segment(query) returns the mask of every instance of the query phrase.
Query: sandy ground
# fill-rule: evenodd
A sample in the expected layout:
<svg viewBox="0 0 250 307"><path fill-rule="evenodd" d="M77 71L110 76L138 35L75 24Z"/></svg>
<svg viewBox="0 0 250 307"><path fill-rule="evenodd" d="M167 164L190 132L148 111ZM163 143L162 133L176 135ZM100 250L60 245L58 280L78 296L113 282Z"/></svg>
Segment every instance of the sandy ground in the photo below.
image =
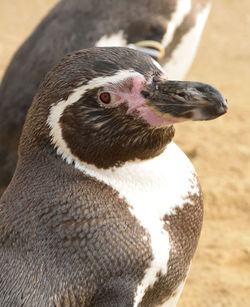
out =
<svg viewBox="0 0 250 307"><path fill-rule="evenodd" d="M229 101L229 114L211 122L179 124L176 128L176 141L192 160L198 172L203 189L205 204L205 213L203 229L199 245L184 292L178 305L180 307L245 307L250 306L250 139L249 135L250 125L250 0L214 0L212 9L203 36L196 59L186 79L207 82L217 87ZM14 52L56 0L0 0L0 78Z"/></svg>

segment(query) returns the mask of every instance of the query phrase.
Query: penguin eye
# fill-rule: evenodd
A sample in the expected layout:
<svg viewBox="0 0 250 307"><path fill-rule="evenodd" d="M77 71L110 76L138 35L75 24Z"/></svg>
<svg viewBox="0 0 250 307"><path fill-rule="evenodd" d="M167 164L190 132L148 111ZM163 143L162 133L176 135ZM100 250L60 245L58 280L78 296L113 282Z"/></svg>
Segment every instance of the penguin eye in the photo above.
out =
<svg viewBox="0 0 250 307"><path fill-rule="evenodd" d="M120 101L122 97L115 92L109 90L105 90L105 89L98 93L98 99L100 103L107 106L108 107L112 107L116 106L116 103Z"/></svg>
<svg viewBox="0 0 250 307"><path fill-rule="evenodd" d="M100 93L99 97L101 101L102 102L106 104L110 103L111 99L111 96L109 92L104 92Z"/></svg>

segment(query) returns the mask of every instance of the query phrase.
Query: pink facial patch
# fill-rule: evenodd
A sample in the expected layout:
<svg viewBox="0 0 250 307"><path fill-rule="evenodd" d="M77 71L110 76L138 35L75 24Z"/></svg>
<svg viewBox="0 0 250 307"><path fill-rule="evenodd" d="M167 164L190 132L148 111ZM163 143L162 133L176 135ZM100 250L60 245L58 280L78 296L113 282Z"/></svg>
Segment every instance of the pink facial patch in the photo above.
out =
<svg viewBox="0 0 250 307"><path fill-rule="evenodd" d="M119 93L120 96L128 103L128 107L127 114L131 114L134 111L138 111L141 117L152 126L160 126L164 125L171 124L170 122L163 117L159 115L147 106L146 105L146 101L144 97L142 96L141 92L145 86L151 83L152 82L151 78L150 80L146 82L145 79L138 77L134 77L132 81L133 83L132 89L131 92L125 93ZM165 79L167 78L165 74L162 74L161 77Z"/></svg>
<svg viewBox="0 0 250 307"><path fill-rule="evenodd" d="M131 114L132 112L136 110L140 107L145 103L145 99L142 95L141 92L146 85L150 83L151 82L146 82L144 78L136 77L135 76L132 80L132 87L131 92L127 93L123 93L125 94L123 97L125 102L126 100L128 104L128 107L127 114Z"/></svg>
<svg viewBox="0 0 250 307"><path fill-rule="evenodd" d="M163 72L160 76L160 78L167 80L168 80L168 78L165 72Z"/></svg>
<svg viewBox="0 0 250 307"><path fill-rule="evenodd" d="M147 106L143 106L138 109L139 113L144 120L146 120L150 125L155 126L162 126L168 124L169 124L163 117L159 116L153 111L148 107Z"/></svg>
<svg viewBox="0 0 250 307"><path fill-rule="evenodd" d="M112 92L112 97L116 97L113 102L104 106L108 108L117 107L122 103L126 103L128 108L126 114L132 114L137 111L137 116L141 117L148 123L152 126L159 126L168 125L173 123L173 121L158 113L154 109L147 106L147 102L145 98L141 93L141 92L146 86L152 82L152 77L147 82L144 77L136 76L129 79L121 85L113 87L107 89L111 94ZM166 73L162 73L160 78L167 79ZM103 90L106 91L106 89Z"/></svg>

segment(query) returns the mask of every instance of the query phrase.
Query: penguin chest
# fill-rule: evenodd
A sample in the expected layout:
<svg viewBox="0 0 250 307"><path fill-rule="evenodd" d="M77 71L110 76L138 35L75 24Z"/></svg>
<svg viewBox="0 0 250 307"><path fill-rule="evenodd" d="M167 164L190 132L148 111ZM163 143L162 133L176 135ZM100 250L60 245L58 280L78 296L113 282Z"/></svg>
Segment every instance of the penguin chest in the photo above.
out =
<svg viewBox="0 0 250 307"><path fill-rule="evenodd" d="M161 277L168 276L170 258L173 253L179 250L179 239L174 237L179 233L171 230L176 226L171 224L176 220L170 218L176 216L180 211L185 210L187 205L194 207L193 199L200 194L198 180L194 169L190 161L180 149L174 143L170 143L162 154L152 159L144 161L130 162L121 167L107 170L99 169L89 165L83 164L76 166L91 176L109 185L119 193L120 198L125 199L130 212L144 229L148 235L140 238L150 245L152 253L152 260L149 266L145 270L143 278L138 285L135 295L134 302L134 306L154 306L154 298L151 304L143 304L144 297L147 296L148 289L153 289L159 282ZM180 284L178 283L172 288L176 292ZM177 279L181 282L185 277L181 276L181 280ZM150 297L154 296L151 292ZM186 274L187 268L184 269Z"/></svg>

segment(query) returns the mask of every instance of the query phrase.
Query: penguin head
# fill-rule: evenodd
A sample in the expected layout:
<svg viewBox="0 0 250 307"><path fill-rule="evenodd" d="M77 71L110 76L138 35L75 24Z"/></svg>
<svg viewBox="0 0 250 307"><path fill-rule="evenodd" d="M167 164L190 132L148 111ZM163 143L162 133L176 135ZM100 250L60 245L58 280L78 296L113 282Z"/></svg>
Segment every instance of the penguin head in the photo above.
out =
<svg viewBox="0 0 250 307"><path fill-rule="evenodd" d="M160 154L171 140L174 134L173 123L189 120L200 120L214 118L226 112L225 100L217 90L208 85L195 82L168 81L166 75L160 66L150 56L132 49L120 47L93 48L75 52L67 56L49 72L41 85L28 114L20 144L20 155L24 152L29 153L38 148L43 151L47 149L54 151L69 163L83 161L101 168L107 168L121 165L125 162L137 159L148 159Z"/></svg>

